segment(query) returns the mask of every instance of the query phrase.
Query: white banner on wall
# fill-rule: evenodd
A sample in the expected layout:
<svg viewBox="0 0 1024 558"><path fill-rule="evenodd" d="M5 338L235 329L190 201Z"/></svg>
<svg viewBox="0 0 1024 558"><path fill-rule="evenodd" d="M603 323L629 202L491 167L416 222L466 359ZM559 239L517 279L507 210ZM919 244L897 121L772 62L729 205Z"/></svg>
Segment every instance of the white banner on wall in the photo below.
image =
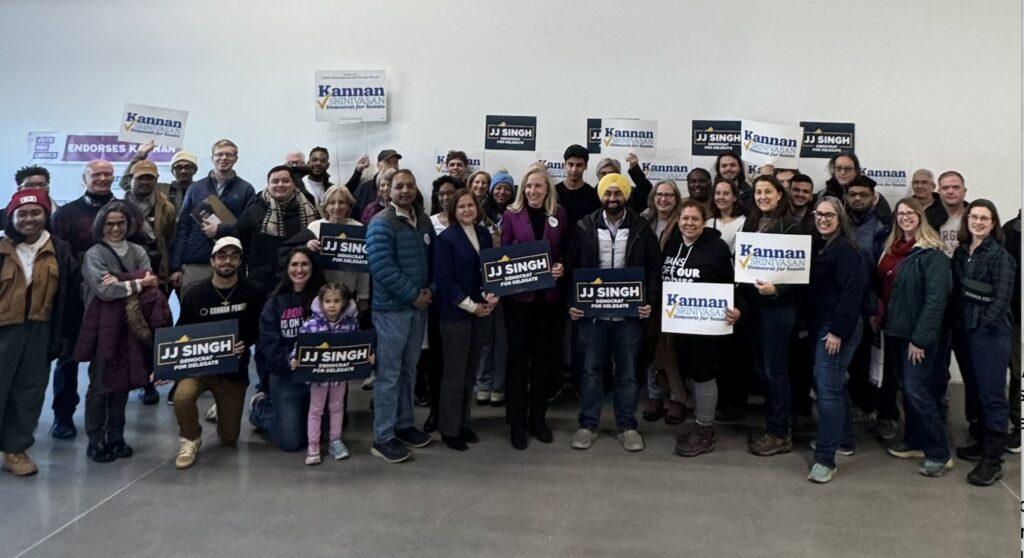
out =
<svg viewBox="0 0 1024 558"><path fill-rule="evenodd" d="M686 175L691 171L691 157L685 149L659 149L656 155L647 160L640 158L638 164L641 170L652 184L657 184L659 180L670 179L675 181L685 191ZM628 166L623 159L623 171L627 170Z"/></svg>
<svg viewBox="0 0 1024 558"><path fill-rule="evenodd" d="M733 327L725 322L725 310L734 306L734 284L727 284L665 281L662 287L661 326L662 332L703 335L727 335L732 333Z"/></svg>
<svg viewBox="0 0 1024 558"><path fill-rule="evenodd" d="M803 128L748 120L743 120L741 124L741 157L745 163L758 165L771 164L778 168L799 168L801 148L803 137Z"/></svg>
<svg viewBox="0 0 1024 558"><path fill-rule="evenodd" d="M315 71L315 107L316 121L337 121L342 120L372 122L382 122L387 120L386 71L379 70L324 71Z"/></svg>
<svg viewBox="0 0 1024 558"><path fill-rule="evenodd" d="M735 260L735 281L739 283L753 283L758 280L782 284L809 284L811 244L811 236L799 234L778 234L737 232L735 242L736 255Z"/></svg>
<svg viewBox="0 0 1024 558"><path fill-rule="evenodd" d="M183 147L183 137L189 112L180 110L127 103L122 114L117 139L122 142L141 143L152 141L156 144L168 146L180 149Z"/></svg>
<svg viewBox="0 0 1024 558"><path fill-rule="evenodd" d="M484 150L465 150L453 148L455 150L460 150L464 152L469 160L467 167L467 179L469 174L478 170L484 169ZM437 175L447 174L446 159L449 149L434 148L433 167Z"/></svg>

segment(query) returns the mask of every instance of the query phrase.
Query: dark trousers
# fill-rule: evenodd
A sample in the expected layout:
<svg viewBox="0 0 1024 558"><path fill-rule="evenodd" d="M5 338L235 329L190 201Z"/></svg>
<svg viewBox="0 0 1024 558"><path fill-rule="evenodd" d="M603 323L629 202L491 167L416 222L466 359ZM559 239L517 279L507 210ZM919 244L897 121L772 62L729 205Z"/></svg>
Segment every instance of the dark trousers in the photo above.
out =
<svg viewBox="0 0 1024 558"><path fill-rule="evenodd" d="M890 337L885 337L885 357L893 363L894 369L899 371L903 380L904 410L906 414L905 425L905 444L910 447L922 450L928 459L944 462L950 458L945 431L939 412L939 402L944 395L947 381L945 375L935 362L939 355L935 347L923 347L925 356L919 364L912 363L908 356L909 340Z"/></svg>
<svg viewBox="0 0 1024 558"><path fill-rule="evenodd" d="M1021 359L1021 324L1019 319L1015 318L1012 328L1010 359L1010 371L1008 393L1009 414L1010 424L1011 428L1019 429L1021 425L1021 378L1022 374Z"/></svg>
<svg viewBox="0 0 1024 558"><path fill-rule="evenodd" d="M544 423L548 400L560 378L558 372L558 346L559 342L557 322L562 321L559 302L548 302L538 295L534 301L522 302L509 299L504 300L509 350L509 361L506 384L506 422L513 425L526 425L528 421L535 423Z"/></svg>
<svg viewBox="0 0 1024 558"><path fill-rule="evenodd" d="M789 341L796 319L796 307L759 308L759 310L760 341L758 345L758 358L765 376L766 424L768 433L780 438L788 438L790 431L791 395L789 364Z"/></svg>
<svg viewBox="0 0 1024 558"><path fill-rule="evenodd" d="M806 324L797 324L790 338L789 355L791 409L792 414L807 417L812 415L812 404L810 394L813 383L814 351L814 342Z"/></svg>
<svg viewBox="0 0 1024 558"><path fill-rule="evenodd" d="M750 380L754 366L752 347L758 338L754 334L752 325L749 320L740 319L734 327L734 333L724 337L722 359L718 374L719 408L735 412L746 413L750 387Z"/></svg>
<svg viewBox="0 0 1024 558"><path fill-rule="evenodd" d="M441 320L439 326L444 348L444 369L440 387L439 402L439 430L442 435L453 437L458 436L462 430L470 428L470 412L474 385L482 350L493 331L493 316L475 317L459 320Z"/></svg>
<svg viewBox="0 0 1024 558"><path fill-rule="evenodd" d="M430 305L427 312L427 348L422 350L417 366L417 375L415 389L415 393L421 397L425 396L428 400L431 415L437 416L439 408L442 377L444 373L444 344L441 333L439 312L436 305Z"/></svg>
<svg viewBox="0 0 1024 558"><path fill-rule="evenodd" d="M85 401L85 425L90 445L95 445L103 443L110 444L116 443L124 440L125 414L129 391L110 391L104 386L103 377L106 367L104 361L92 361L89 366L89 385L87 389Z"/></svg>
<svg viewBox="0 0 1024 558"><path fill-rule="evenodd" d="M57 361L53 376L53 398L51 407L53 411L55 420L70 422L80 401L80 397L78 393L78 383L79 363L69 357L57 359Z"/></svg>
<svg viewBox="0 0 1024 558"><path fill-rule="evenodd" d="M864 319L861 329L861 340L854 352L848 369L849 379L847 387L852 405L868 413L875 410L876 389L870 382L870 376L873 333L869 320Z"/></svg>
<svg viewBox="0 0 1024 558"><path fill-rule="evenodd" d="M0 380L0 451L11 453L22 453L34 444L33 434L38 422L45 396L49 373L49 362L47 355L50 327L48 322L28 322L0 327Z"/></svg>
<svg viewBox="0 0 1024 558"><path fill-rule="evenodd" d="M965 400L968 420L973 423L980 423L987 430L993 432L1007 432L1009 412L1006 394L1006 364L1009 360L1010 353L1011 331L1005 327L982 327L969 331L954 331L956 351L965 386ZM1014 402L1019 408L1019 400Z"/></svg>

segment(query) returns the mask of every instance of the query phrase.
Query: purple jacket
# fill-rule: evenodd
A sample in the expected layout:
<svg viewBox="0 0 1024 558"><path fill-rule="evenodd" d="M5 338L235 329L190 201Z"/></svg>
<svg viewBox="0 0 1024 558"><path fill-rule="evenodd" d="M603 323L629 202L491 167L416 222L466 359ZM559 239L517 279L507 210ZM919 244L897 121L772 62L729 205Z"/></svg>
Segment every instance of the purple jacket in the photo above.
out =
<svg viewBox="0 0 1024 558"><path fill-rule="evenodd" d="M526 208L516 213L506 209L501 222L501 244L504 246L536 241ZM549 254L551 258L552 264L561 263L565 266L562 253L563 242L569 239L572 231L567 231L567 221L565 209L558 205L555 217L546 217L543 238L549 241L550 249ZM560 299L559 287L557 286L542 291L549 302L554 302ZM522 293L511 296L512 300L523 302L533 301L537 291ZM570 272L566 266L564 277L569 276Z"/></svg>
<svg viewBox="0 0 1024 558"><path fill-rule="evenodd" d="M299 329L299 333L318 333L322 332L341 333L351 333L359 330L358 309L355 301L350 299L344 309L338 322L332 325L327 319L322 310L319 299L314 299L311 308L311 317L306 320ZM311 385L326 385L337 386L342 382L321 382ZM289 354L289 361L295 358L297 344Z"/></svg>

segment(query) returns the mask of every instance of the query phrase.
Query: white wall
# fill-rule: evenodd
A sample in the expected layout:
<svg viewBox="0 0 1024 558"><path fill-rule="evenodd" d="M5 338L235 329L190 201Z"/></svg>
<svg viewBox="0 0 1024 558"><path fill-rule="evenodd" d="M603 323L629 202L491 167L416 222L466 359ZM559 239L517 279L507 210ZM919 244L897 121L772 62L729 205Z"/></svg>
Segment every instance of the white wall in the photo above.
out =
<svg viewBox="0 0 1024 558"><path fill-rule="evenodd" d="M430 159L435 147L481 148L485 113L538 115L539 150L562 150L568 143L584 143L586 117L634 117L659 119L660 147L689 148L691 118L746 118L786 123L810 120L854 121L857 126L857 150L865 162L906 158L937 171L955 168L966 174L970 197L991 197L1008 216L1019 206L1021 175L1021 15L1019 1L995 0L982 3L866 0L853 5L809 0L646 2L518 0L514 2L289 0L140 2L120 0L5 0L0 6L0 67L5 78L0 97L0 198L10 195L13 171L27 160L25 135L29 130L114 131L125 101L190 110L186 146L204 155L215 138L231 137L241 145L239 172L260 188L266 171L290 150L324 143L340 159L352 159L364 150L361 126L338 135L332 125L314 123L310 93L315 69L387 69L391 88L389 123L369 125L368 150L395 146L425 185L434 174ZM77 169L67 169L54 183L57 198L78 196Z"/></svg>

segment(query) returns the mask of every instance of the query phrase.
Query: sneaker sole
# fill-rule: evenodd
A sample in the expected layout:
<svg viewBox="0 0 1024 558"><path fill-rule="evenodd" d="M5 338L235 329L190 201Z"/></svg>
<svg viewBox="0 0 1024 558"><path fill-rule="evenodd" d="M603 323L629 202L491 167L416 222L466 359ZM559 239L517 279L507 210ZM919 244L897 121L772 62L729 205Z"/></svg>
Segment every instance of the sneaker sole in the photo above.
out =
<svg viewBox="0 0 1024 558"><path fill-rule="evenodd" d="M1005 451L1008 453L1015 454L1021 454L1022 450L1023 449L1019 446L1015 448L1007 447Z"/></svg>
<svg viewBox="0 0 1024 558"><path fill-rule="evenodd" d="M900 459L921 459L925 457L924 452L919 450L901 451L897 451L887 448L886 453L892 457Z"/></svg>
<svg viewBox="0 0 1024 558"><path fill-rule="evenodd" d="M407 455L403 457L395 459L388 458L380 452L375 448L371 448L371 455L378 457L384 460L389 463L400 463L405 461L409 459L412 455Z"/></svg>
<svg viewBox="0 0 1024 558"><path fill-rule="evenodd" d="M586 450L591 448L593 444L586 445L582 445L573 443L570 445L572 449L579 450Z"/></svg>
<svg viewBox="0 0 1024 558"><path fill-rule="evenodd" d="M335 460L339 461L347 458L351 456L349 452L346 452L341 454L333 456Z"/></svg>
<svg viewBox="0 0 1024 558"><path fill-rule="evenodd" d="M831 474L827 477L820 478L811 476L808 476L807 479L811 482L819 484L824 484L830 482L833 478L833 474Z"/></svg>
<svg viewBox="0 0 1024 558"><path fill-rule="evenodd" d="M407 446L414 448L423 448L431 443L432 439L429 439L424 442L420 444L415 444L411 442L396 437L400 442Z"/></svg>
<svg viewBox="0 0 1024 558"><path fill-rule="evenodd" d="M770 450L766 452L758 452L751 448L748 448L748 451L753 455L761 457L765 457L789 453L792 451L792 446L785 448L778 448Z"/></svg>
<svg viewBox="0 0 1024 558"><path fill-rule="evenodd" d="M944 476L946 473L954 468L955 464L953 460L949 459L943 466L942 468L936 471L932 472L926 470L922 467L919 467L918 472L922 475L928 477L935 478Z"/></svg>
<svg viewBox="0 0 1024 558"><path fill-rule="evenodd" d="M702 451L692 452L686 452L680 451L678 447L673 451L677 456L684 457L695 457L703 454L710 453L714 451L714 447L713 445L707 448L702 448Z"/></svg>
<svg viewBox="0 0 1024 558"><path fill-rule="evenodd" d="M195 459L192 459L194 460L186 464L180 464L176 462L175 465L176 469L180 470L184 470L189 468L193 466L195 463Z"/></svg>

